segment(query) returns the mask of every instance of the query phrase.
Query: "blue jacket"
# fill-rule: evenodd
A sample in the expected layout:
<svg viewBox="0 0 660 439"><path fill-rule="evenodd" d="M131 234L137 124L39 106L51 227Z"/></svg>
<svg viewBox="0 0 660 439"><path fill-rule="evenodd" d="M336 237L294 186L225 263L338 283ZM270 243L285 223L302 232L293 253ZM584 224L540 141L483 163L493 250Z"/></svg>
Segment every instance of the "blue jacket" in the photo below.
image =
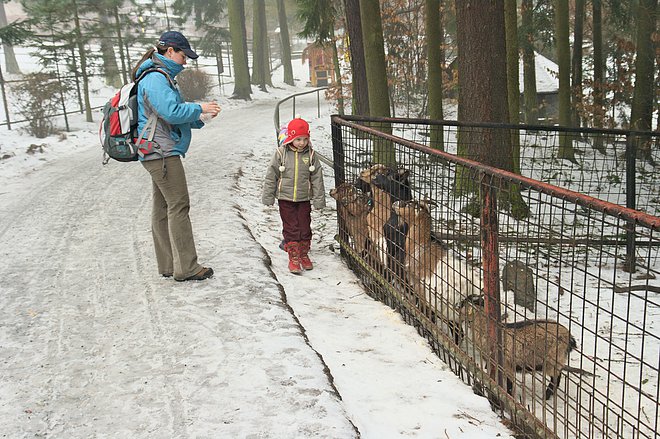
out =
<svg viewBox="0 0 660 439"><path fill-rule="evenodd" d="M187 103L181 96L177 87L172 87L165 75L158 72L151 72L141 79L138 85L138 133L140 133L146 123L151 112L155 111L159 116L153 140L160 148L162 155L153 150L145 152L145 156L140 160L149 160L178 155L183 157L188 150L191 139L191 128L200 128L204 125L200 118L202 111L201 106L196 103ZM161 55L155 53L152 59L147 60L138 68L137 77L146 69L154 66L166 71L172 79L183 70L183 66ZM148 131L143 137L148 138Z"/></svg>

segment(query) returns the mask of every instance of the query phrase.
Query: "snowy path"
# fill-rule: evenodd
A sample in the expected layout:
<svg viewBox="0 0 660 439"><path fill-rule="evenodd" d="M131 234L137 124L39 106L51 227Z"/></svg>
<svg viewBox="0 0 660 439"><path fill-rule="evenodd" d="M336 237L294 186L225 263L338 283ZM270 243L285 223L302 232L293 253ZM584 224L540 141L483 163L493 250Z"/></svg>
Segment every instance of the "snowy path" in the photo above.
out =
<svg viewBox="0 0 660 439"><path fill-rule="evenodd" d="M271 123L275 100L254 102L244 109L229 109L196 136L186 166L192 204L191 216L201 263L213 266L217 276L206 283L180 283L160 278L156 272L149 226L150 195L148 174L139 165L114 163L102 169L97 146L79 151L74 158L58 160L0 190L0 424L2 437L131 438L298 438L477 437L509 436L483 399L475 396L450 373L416 334L394 312L365 296L337 255L328 249L334 233L331 212L314 212L316 234L312 254L319 267L301 278L287 274L284 255L277 247L280 224L275 208L258 205L262 174L275 142Z"/></svg>

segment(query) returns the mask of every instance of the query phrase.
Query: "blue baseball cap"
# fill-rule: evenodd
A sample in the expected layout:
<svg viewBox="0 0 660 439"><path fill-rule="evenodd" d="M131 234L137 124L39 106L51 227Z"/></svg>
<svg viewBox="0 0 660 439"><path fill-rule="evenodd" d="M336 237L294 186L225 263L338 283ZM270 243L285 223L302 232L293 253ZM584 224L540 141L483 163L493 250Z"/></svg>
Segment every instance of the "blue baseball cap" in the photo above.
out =
<svg viewBox="0 0 660 439"><path fill-rule="evenodd" d="M183 51L186 56L192 59L197 59L198 55L192 50L190 45L188 41L184 35L179 32L175 31L167 31L161 35L158 42L158 46L165 47L171 47L179 49Z"/></svg>

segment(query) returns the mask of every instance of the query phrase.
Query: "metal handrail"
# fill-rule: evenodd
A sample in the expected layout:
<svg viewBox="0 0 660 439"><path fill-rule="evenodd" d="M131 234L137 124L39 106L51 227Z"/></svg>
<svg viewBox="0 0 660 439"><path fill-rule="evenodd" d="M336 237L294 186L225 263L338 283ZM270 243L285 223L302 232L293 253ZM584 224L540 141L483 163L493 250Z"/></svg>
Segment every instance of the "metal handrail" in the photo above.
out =
<svg viewBox="0 0 660 439"><path fill-rule="evenodd" d="M294 94L287 97L277 102L275 109L274 115L275 133L276 139L278 135L280 130L280 105L285 102L292 99L293 103L292 117L295 118L296 108L295 104L296 100L296 97L313 93L317 93L317 117L320 117L320 92L329 88L327 87L321 87L316 89ZM314 153L319 157L320 161L331 167L331 169L334 169L334 165L332 161L318 152Z"/></svg>
<svg viewBox="0 0 660 439"><path fill-rule="evenodd" d="M293 117L295 117L295 105L296 97L313 93L317 93L317 117L320 117L320 91L328 89L328 87L321 87L316 89L294 94L287 97L279 101L276 105L274 115L274 122L275 126L276 136L279 134L280 124L280 105L288 100L293 99Z"/></svg>

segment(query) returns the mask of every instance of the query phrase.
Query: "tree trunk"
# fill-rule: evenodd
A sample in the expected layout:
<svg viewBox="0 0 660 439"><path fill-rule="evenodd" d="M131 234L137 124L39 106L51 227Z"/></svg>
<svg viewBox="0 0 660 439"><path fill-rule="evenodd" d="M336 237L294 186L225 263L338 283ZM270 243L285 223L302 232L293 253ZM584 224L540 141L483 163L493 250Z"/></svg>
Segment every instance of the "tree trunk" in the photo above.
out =
<svg viewBox="0 0 660 439"><path fill-rule="evenodd" d="M507 123L509 119L507 103L506 54L504 11L504 0L495 0L487 2L456 2L457 23L459 100L458 107L458 118L460 122L484 122ZM507 131L490 129L476 130L472 129L461 132L460 155L503 169L512 170L511 141ZM477 28L479 32L469 31Z"/></svg>
<svg viewBox="0 0 660 439"><path fill-rule="evenodd" d="M291 57L291 50L289 33L284 0L277 0L278 19L280 30L281 58L282 65L283 65L284 75L283 82L291 86L295 85L293 75Z"/></svg>
<svg viewBox="0 0 660 439"><path fill-rule="evenodd" d="M253 7L253 33L252 56L253 64L251 82L259 87L262 91L266 91L267 80L267 76L270 76L267 60L267 49L266 45L267 39L265 0L254 0Z"/></svg>
<svg viewBox="0 0 660 439"><path fill-rule="evenodd" d="M519 57L517 15L517 7L516 0L505 0L504 5L505 11L506 53L508 104L509 123L516 125L519 124L520 98L519 69ZM519 132L516 130L512 130L513 172L520 173L520 145Z"/></svg>
<svg viewBox="0 0 660 439"><path fill-rule="evenodd" d="M234 67L234 90L232 96L233 99L238 99L251 100L250 96L252 92L247 59L245 24L244 19L244 0L229 0L228 5L229 21L232 56Z"/></svg>
<svg viewBox="0 0 660 439"><path fill-rule="evenodd" d="M519 104L520 96L519 73L519 53L518 40L517 17L517 9L516 0L504 0L505 13L506 51L507 79L508 100L509 122L512 124L519 124Z"/></svg>
<svg viewBox="0 0 660 439"><path fill-rule="evenodd" d="M130 60L124 56L124 44L120 21L118 8L115 6L112 11L115 22L115 28L117 39L117 43L116 45L120 53L119 52L122 68L122 74L123 82L126 83L128 82L128 71L130 68Z"/></svg>
<svg viewBox="0 0 660 439"><path fill-rule="evenodd" d="M365 115L369 114L369 101L368 88L366 74L366 67L363 42L362 33L362 27L360 15L360 5L359 0L344 0L345 17L347 30L349 38L349 45L352 79L352 113L356 115Z"/></svg>
<svg viewBox="0 0 660 439"><path fill-rule="evenodd" d="M344 105L343 85L342 81L340 64L339 59L334 29L331 29L331 35L332 39L331 39L333 59L333 63L336 80L336 86L338 90L338 114L343 115L344 111L345 103Z"/></svg>
<svg viewBox="0 0 660 439"><path fill-rule="evenodd" d="M520 57L519 52L517 14L517 0L504 0L504 16L506 37L506 60L509 122L514 125L518 125L520 121L520 91L519 68ZM501 202L510 209L514 217L520 219L528 216L529 210L520 193L520 187L516 184L511 184L507 190L500 193ZM510 133L511 140L512 170L516 173L520 174L520 132L514 128Z"/></svg>
<svg viewBox="0 0 660 439"><path fill-rule="evenodd" d="M631 128L644 131L651 130L651 125L654 96L654 75L655 55L652 34L656 28L656 13L658 0L640 0L637 12L637 26L635 72L635 81L631 113Z"/></svg>
<svg viewBox="0 0 660 439"><path fill-rule="evenodd" d="M443 37L440 10L440 0L426 0L425 3L426 23L425 21L428 68L428 114L430 119L439 120L444 120L443 109L442 53ZM429 146L439 150L444 150L444 127L441 125L430 125L430 141Z"/></svg>
<svg viewBox="0 0 660 439"><path fill-rule="evenodd" d="M603 89L605 67L603 59L602 11L601 4L601 0L592 0L593 30L592 28L593 38L593 89L592 93L593 97L593 127L598 128L603 128L605 116ZM605 154L602 136L598 135L594 139L593 148Z"/></svg>
<svg viewBox="0 0 660 439"><path fill-rule="evenodd" d="M80 72L83 83L83 95L86 119L87 122L93 122L89 91L89 80L87 70L87 57L81 30L78 12L77 2L74 0L72 4L73 8L73 15L75 27L76 42L80 58Z"/></svg>
<svg viewBox="0 0 660 439"><path fill-rule="evenodd" d="M559 74L559 125L563 127L571 127L572 123L570 94L571 96L570 83L570 57L569 34L569 21L568 0L555 0L555 18L557 55ZM568 133L559 133L559 150L558 154L559 158L567 159L571 161L575 162L574 151L572 145L572 134Z"/></svg>
<svg viewBox="0 0 660 439"><path fill-rule="evenodd" d="M369 115L374 116L390 117L390 111L386 64L379 0L363 0L360 5L363 39L369 99ZM373 148L374 162L392 166L396 164L395 149L391 143L375 139ZM391 125L384 124L380 126L380 130L387 133L391 133Z"/></svg>
<svg viewBox="0 0 660 439"><path fill-rule="evenodd" d="M12 74L21 74L21 72L15 56L14 50L12 45L10 44L3 43L3 48L5 55L5 59L6 69L7 73ZM4 2L0 2L0 28L8 25L4 6Z"/></svg>
<svg viewBox="0 0 660 439"><path fill-rule="evenodd" d="M636 56L635 65L635 81L631 113L631 128L637 130L650 131L652 127L653 106L655 101L654 84L655 49L652 37L656 29L658 0L640 0L638 7L637 14ZM638 156L648 160L652 160L650 138L646 137L639 140Z"/></svg>
<svg viewBox="0 0 660 439"><path fill-rule="evenodd" d="M572 107L574 112L573 117L573 124L576 128L581 126L582 115L584 114L583 95L583 73L582 69L583 55L583 51L582 47L583 43L585 4L585 0L575 0L575 16L573 46L572 67L572 92L573 102Z"/></svg>
<svg viewBox="0 0 660 439"><path fill-rule="evenodd" d="M121 87L122 82L116 58L116 48L122 46L116 45L112 38L111 26L108 18L110 11L106 10L100 10L98 13L99 21L101 25L99 29L101 38L100 39L101 51L103 62L103 68L105 79L105 83L115 88Z"/></svg>
<svg viewBox="0 0 660 439"><path fill-rule="evenodd" d="M522 22L522 30L524 37L522 41L523 73L524 95L524 108L525 122L528 124L538 124L538 108L535 67L535 53L533 43L535 37L535 33L533 17L533 0L522 0L521 10Z"/></svg>

